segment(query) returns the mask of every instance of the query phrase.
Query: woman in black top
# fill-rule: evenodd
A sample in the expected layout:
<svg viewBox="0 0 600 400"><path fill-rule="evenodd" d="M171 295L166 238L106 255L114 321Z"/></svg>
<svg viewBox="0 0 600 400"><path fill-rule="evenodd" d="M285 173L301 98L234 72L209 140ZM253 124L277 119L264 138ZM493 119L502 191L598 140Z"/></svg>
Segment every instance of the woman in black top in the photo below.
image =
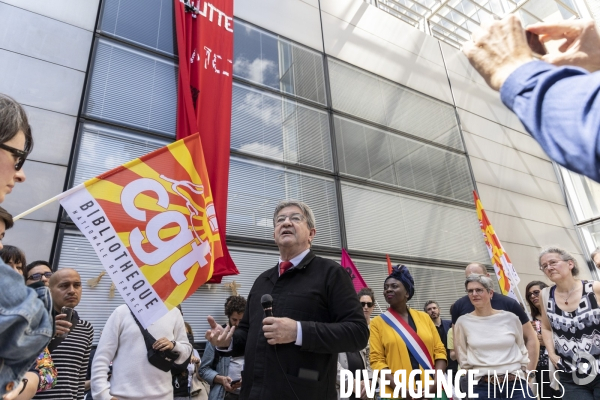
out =
<svg viewBox="0 0 600 400"><path fill-rule="evenodd" d="M541 291L549 285L541 281L531 281L526 287L526 300L530 308L532 320L532 325L537 334L540 345L540 351L535 376L538 387L538 393L541 398L554 398L554 391L550 387L549 364L548 353L544 344L543 338L541 334L542 328L541 318L542 316L541 311L543 306Z"/></svg>

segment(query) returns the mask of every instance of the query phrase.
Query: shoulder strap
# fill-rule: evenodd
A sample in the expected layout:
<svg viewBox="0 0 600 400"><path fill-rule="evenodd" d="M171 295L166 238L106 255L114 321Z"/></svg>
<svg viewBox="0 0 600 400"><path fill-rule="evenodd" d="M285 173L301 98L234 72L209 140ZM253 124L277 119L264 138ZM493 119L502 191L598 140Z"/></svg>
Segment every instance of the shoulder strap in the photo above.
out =
<svg viewBox="0 0 600 400"><path fill-rule="evenodd" d="M131 310L130 311L132 316L139 328L143 336L147 349L148 350L152 349L153 344L157 341L156 340L148 331L148 330L143 328L140 323Z"/></svg>
<svg viewBox="0 0 600 400"><path fill-rule="evenodd" d="M216 371L217 366L221 356L220 352L215 348L212 364L211 362L211 369L215 371Z"/></svg>
<svg viewBox="0 0 600 400"><path fill-rule="evenodd" d="M408 350L418 362L423 369L434 369L432 358L427 348L420 337L418 335L406 321L404 321L400 315L390 308L386 312L380 315L385 322L399 335L404 342Z"/></svg>

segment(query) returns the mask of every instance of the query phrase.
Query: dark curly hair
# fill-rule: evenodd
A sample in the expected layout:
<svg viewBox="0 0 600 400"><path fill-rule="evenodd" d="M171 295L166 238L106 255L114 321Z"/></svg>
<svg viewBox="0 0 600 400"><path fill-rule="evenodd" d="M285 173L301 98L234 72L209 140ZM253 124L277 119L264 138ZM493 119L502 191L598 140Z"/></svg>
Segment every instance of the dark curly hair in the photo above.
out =
<svg viewBox="0 0 600 400"><path fill-rule="evenodd" d="M229 319L234 312L241 313L245 312L246 304L246 299L241 296L231 296L226 299L225 305L225 314Z"/></svg>
<svg viewBox="0 0 600 400"><path fill-rule="evenodd" d="M367 287L365 287L358 292L357 295L359 299L363 296L368 296L370 297L372 302L376 302L375 301L374 291L371 288Z"/></svg>

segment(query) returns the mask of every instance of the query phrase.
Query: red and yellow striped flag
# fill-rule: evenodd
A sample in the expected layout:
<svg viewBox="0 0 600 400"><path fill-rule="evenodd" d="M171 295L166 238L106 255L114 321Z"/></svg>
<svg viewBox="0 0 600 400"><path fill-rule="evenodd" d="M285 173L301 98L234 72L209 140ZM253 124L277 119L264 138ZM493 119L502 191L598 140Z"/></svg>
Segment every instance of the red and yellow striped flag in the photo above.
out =
<svg viewBox="0 0 600 400"><path fill-rule="evenodd" d="M195 134L152 152L85 182L61 200L61 204L78 227L89 240L106 270L125 301L145 328L188 297L212 276L215 261L223 256L219 231L209 182L199 136Z"/></svg>
<svg viewBox="0 0 600 400"><path fill-rule="evenodd" d="M518 301L517 297L514 292L514 289L520 280L507 254L504 250L490 222L479 198L476 192L473 191L480 227L482 231L485 243L497 277L502 294L509 296Z"/></svg>

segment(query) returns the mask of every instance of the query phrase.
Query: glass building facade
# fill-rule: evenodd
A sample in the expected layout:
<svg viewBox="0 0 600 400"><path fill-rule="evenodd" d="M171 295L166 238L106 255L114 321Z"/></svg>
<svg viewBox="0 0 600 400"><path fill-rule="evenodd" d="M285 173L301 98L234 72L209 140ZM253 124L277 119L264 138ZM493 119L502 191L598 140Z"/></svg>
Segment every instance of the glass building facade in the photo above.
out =
<svg viewBox="0 0 600 400"><path fill-rule="evenodd" d="M489 264L489 258L482 240L473 201L474 180L455 106L409 88L239 19L235 18L234 71L227 232L230 251L241 275L225 278L221 285L205 285L183 304L184 315L196 333L206 331L206 315L213 315L224 323L223 304L235 283L241 295L247 294L256 276L277 263L278 253L273 241L272 210L281 199L299 199L309 204L316 215L317 233L313 246L316 253L339 261L342 248L347 248L363 276L379 297L376 313L387 306L380 295L387 272L385 257L389 253L394 264L403 263L411 267L418 289L410 304L419 310L431 298L447 306L464 294L464 265L473 261ZM174 35L172 0L104 0L101 7L68 179L70 187L175 140L178 62ZM98 276L103 269L91 246L63 213L54 255L58 268L77 267L84 281ZM97 336L112 310L123 301L118 294L112 295L108 277L94 288L86 286L79 312L95 325Z"/></svg>

